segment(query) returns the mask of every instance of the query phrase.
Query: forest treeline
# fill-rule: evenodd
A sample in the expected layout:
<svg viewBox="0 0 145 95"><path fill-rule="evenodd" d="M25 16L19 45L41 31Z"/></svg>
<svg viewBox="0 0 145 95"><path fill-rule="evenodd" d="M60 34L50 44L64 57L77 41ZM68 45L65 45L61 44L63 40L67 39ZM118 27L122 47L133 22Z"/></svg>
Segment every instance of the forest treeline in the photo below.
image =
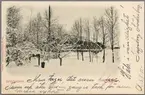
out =
<svg viewBox="0 0 145 95"><path fill-rule="evenodd" d="M53 8L50 6L42 13L37 13L36 17L31 17L31 15L30 15L30 19L27 24L23 25L20 23L23 22L23 16L21 13L21 9L16 6L12 6L7 9L7 20L6 35L7 45L6 43L7 53L6 57L7 66L8 66L10 62L14 61L15 62L17 66L30 62L31 57L35 54L39 54L40 55L40 59L46 60L55 59L59 59L60 61L60 67L62 64L62 59L67 56L70 52L76 52L77 54L76 58L83 61L85 60L84 56L84 52L88 52L89 57L89 61L92 62L93 61L93 57L98 58L98 54L99 52L103 52L102 60L104 60L101 62L105 62L105 50L109 48L110 49L112 50L112 61L114 64L114 56L115 58L114 51L115 47L118 47L119 40L118 37L119 33L118 28L118 16L117 9L114 8L116 7L110 7L105 10L104 14L100 18L96 18L96 16L92 16L93 20L85 19L81 17L75 20L69 33L61 23L59 23L59 19L56 19L53 12Z"/></svg>

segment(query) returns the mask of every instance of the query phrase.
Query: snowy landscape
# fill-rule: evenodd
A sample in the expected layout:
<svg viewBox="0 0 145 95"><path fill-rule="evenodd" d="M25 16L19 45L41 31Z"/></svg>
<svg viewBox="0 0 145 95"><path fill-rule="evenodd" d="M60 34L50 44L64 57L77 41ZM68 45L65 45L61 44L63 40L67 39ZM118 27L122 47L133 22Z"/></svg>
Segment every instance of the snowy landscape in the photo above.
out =
<svg viewBox="0 0 145 95"><path fill-rule="evenodd" d="M9 65L7 71L8 72L15 75L30 75L44 73L42 74L54 73L68 75L71 74L80 75L84 76L85 75L102 75L105 71L106 73L104 74L113 74L111 75L117 74L118 70L119 62L119 57L116 53L117 58L116 59L117 62L115 64L110 61L112 61L111 58L108 57L106 60L107 61L103 63L102 60L96 60L96 58L94 58L93 62L89 62L89 60L88 56L85 56L85 61L79 60L77 60L76 55L75 53L70 53L69 56L63 59L63 64L61 67L59 64L59 59L53 59L48 62L46 62L46 64L45 68L41 68L41 66L37 66L38 60L36 58L32 60L33 61L29 64L25 64L24 66L16 66L14 62ZM106 56L111 56L109 52ZM101 59L101 56L97 58L100 59ZM99 53L100 55L102 54L100 53ZM83 73L84 75L82 75ZM65 71L65 74L64 73Z"/></svg>
<svg viewBox="0 0 145 95"><path fill-rule="evenodd" d="M63 74L65 71L65 74L75 74L94 75L102 75L105 71L109 74L115 74L118 72L118 68L120 61L120 48L119 44L118 15L116 7L111 6L103 10L104 14L100 17L93 15L91 20L83 17L78 17L78 19L74 19L73 23L69 29L64 25L59 22L59 18L55 18L55 7L53 10L53 6L49 5L47 6L49 7L42 12L37 12L37 14L32 16L32 10L29 17L26 23L24 19L22 19L26 16L22 13L23 9L17 6L11 6L7 9L6 20L7 18L6 35L6 62L7 72L13 74L28 75L42 73L44 74L53 73L53 72ZM25 22L25 24L22 23Z"/></svg>

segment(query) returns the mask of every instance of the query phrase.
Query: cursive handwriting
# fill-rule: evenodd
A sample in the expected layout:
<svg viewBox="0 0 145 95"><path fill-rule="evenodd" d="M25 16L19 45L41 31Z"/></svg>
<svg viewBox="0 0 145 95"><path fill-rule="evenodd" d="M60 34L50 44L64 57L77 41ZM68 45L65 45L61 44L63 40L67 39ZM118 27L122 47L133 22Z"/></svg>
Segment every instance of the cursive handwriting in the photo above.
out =
<svg viewBox="0 0 145 95"><path fill-rule="evenodd" d="M122 87L123 88L127 87L127 85L123 85L117 84L120 82L118 78L110 77L110 76L106 78L100 78L94 79L96 78L79 77L74 75L68 76L64 78L65 77L59 77L55 74L51 74L44 78L40 74L34 77L35 78L30 78L25 81L26 82L23 86L22 84L24 83L19 84L19 82L12 82L8 83L5 87L5 90L9 91L13 91L20 94L21 93L26 93L26 94L30 93L47 94L67 93L72 92L76 93L84 91L99 90L109 90L109 89Z"/></svg>
<svg viewBox="0 0 145 95"><path fill-rule="evenodd" d="M144 73L142 65L140 69L139 76L138 74L139 79L136 84L135 88L139 91L143 91L144 85Z"/></svg>

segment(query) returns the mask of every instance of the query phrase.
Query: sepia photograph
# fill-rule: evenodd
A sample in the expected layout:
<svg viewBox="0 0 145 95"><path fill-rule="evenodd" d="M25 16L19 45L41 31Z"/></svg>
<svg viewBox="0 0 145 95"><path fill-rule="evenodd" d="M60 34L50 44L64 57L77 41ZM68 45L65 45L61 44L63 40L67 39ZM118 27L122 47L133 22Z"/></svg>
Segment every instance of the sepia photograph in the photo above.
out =
<svg viewBox="0 0 145 95"><path fill-rule="evenodd" d="M142 19L144 19L143 11L144 3L142 2L112 2L107 1L103 2L99 1L85 1L75 2L47 1L4 1L1 3L2 7L2 19L2 62L1 66L3 86L2 87L2 92L12 94L12 93L21 94L54 94L58 93L61 94L65 93L82 94L89 93L93 94L97 93L104 94L115 93L122 94L124 90L127 93L143 93L143 85L138 85L144 83L144 80L140 80L139 84L136 84L136 80L137 76L143 76L136 72L141 71L143 74L144 66L144 43L143 28L144 23ZM134 88L130 85L134 83ZM133 90L135 88L140 91ZM111 92L115 90L119 92Z"/></svg>
<svg viewBox="0 0 145 95"><path fill-rule="evenodd" d="M117 68L119 64L119 60L120 58L119 53L120 49L119 42L120 33L119 28L119 20L118 22L119 17L118 10L113 6L103 7L99 7L94 5L89 7L84 5L83 6L75 5L66 6L58 5L52 5L48 3L47 5L42 7L38 7L34 5L28 6L22 4L9 6L6 10L6 67L10 73L14 74L22 72L21 74L26 73L34 73L42 69L45 69L45 72L55 71L57 69L59 72L59 69L67 68L69 70L74 68L73 72L79 71L76 73L82 72L81 67L85 69L82 71L88 73L85 71L88 67L94 69L96 74L100 72L104 72L105 69L113 73ZM73 61L71 63L68 61ZM112 68L109 70L110 66Z"/></svg>

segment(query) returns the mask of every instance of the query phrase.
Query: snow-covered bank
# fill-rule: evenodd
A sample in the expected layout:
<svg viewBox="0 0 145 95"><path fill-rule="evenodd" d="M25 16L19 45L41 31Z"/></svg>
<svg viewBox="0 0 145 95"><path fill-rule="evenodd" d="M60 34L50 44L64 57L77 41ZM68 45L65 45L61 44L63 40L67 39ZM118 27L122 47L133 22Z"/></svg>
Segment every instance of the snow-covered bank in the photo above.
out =
<svg viewBox="0 0 145 95"><path fill-rule="evenodd" d="M118 71L119 62L115 57L115 63L112 63L112 61L111 50L106 50L106 60L103 64L102 61L102 53L101 51L98 55L98 59L97 60L95 56L93 59L93 62L89 62L88 52L85 52L84 55L84 61L81 60L81 54L79 60L77 59L76 52L72 52L66 57L62 59L62 65L61 67L59 63L59 59L52 59L45 63L45 68L41 68L41 66L36 66L35 62L38 62L35 60L32 61L34 62L27 64L26 64L23 66L16 66L15 63L12 63L6 68L9 73L15 75L31 75L38 74L42 73L47 75L48 74L53 73L69 75L80 75L84 76L95 75L110 74L112 75L117 73ZM117 57L119 58L120 57L116 56Z"/></svg>

